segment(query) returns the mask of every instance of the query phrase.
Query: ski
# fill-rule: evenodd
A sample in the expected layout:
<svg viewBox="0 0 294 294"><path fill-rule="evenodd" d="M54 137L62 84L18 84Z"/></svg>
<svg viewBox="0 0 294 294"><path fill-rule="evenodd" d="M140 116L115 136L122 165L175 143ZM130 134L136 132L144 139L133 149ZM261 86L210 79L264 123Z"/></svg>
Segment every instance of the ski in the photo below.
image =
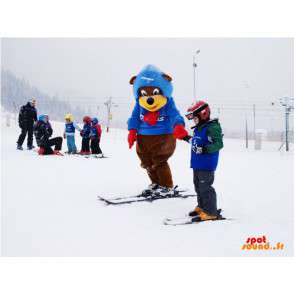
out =
<svg viewBox="0 0 294 294"><path fill-rule="evenodd" d="M78 153L74 153L74 154L66 152L64 153L68 156L73 156L87 158L87 159L92 158L99 159L110 158L107 156L100 156L92 154L86 155L82 155Z"/></svg>
<svg viewBox="0 0 294 294"><path fill-rule="evenodd" d="M148 196L142 196L141 194L132 196L121 197L113 198L106 198L101 196L97 196L98 200L102 201L107 204L110 205L116 205L129 204L139 202L152 202L157 200L170 199L174 198L185 199L191 197L196 197L196 194L183 194L179 193L175 193L174 195L168 196L162 196L154 194L152 194Z"/></svg>
<svg viewBox="0 0 294 294"><path fill-rule="evenodd" d="M138 194L130 196L121 196L113 198L107 199L111 201L116 200L129 200L138 198L142 197L147 198L145 197L149 196L150 198L151 194L150 195L142 195L142 193ZM174 191L175 195L177 193L183 193L188 192L188 189L178 189L178 186L176 186L174 187ZM103 198L105 197L100 197ZM99 199L99 196L98 197Z"/></svg>
<svg viewBox="0 0 294 294"><path fill-rule="evenodd" d="M85 158L93 158L100 159L107 158L109 157L102 155L104 156L92 155L94 154L90 155L84 155Z"/></svg>
<svg viewBox="0 0 294 294"><path fill-rule="evenodd" d="M194 216L195 217L185 216L187 217L173 218L167 218L163 220L164 225L170 225L174 226L183 225L194 224L198 224L206 222L212 222L228 220L233 220L230 218L226 218L222 216L220 216L216 219L212 220L199 220L199 218Z"/></svg>

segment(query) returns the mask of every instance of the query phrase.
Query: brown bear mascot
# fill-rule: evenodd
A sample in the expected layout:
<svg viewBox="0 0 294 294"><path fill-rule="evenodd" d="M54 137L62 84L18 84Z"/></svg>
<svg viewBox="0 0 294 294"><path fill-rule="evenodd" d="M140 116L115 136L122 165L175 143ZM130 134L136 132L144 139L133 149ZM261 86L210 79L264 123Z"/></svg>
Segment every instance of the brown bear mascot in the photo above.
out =
<svg viewBox="0 0 294 294"><path fill-rule="evenodd" d="M174 189L171 171L167 161L171 157L175 150L176 144L176 139L182 139L186 140L189 136L184 127L185 125L184 120L175 105L172 95L172 88L171 77L152 65L148 65L136 76L131 78L130 83L133 87L134 94L136 101L132 114L128 121L128 128L129 132L128 139L130 149L137 140L136 148L137 154L141 161L141 166L146 169L151 182L147 189L143 190L142 195L149 196L154 194L166 197L173 195L175 191Z"/></svg>

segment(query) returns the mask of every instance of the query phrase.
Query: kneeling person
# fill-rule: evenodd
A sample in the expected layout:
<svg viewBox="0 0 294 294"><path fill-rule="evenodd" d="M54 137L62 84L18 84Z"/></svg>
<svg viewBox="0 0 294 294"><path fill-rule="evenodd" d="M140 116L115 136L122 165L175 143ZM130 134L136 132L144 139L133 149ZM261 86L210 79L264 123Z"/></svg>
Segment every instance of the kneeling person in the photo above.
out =
<svg viewBox="0 0 294 294"><path fill-rule="evenodd" d="M52 135L53 134L53 130L49 121L49 119L48 115L40 115L38 119L38 120L34 126L34 133L36 138L37 144L39 147L39 152L38 150L39 155L52 155L50 154L63 155L59 152L62 148L62 141L63 141L62 137L57 137L50 139L49 139ZM55 146L54 150L50 147Z"/></svg>

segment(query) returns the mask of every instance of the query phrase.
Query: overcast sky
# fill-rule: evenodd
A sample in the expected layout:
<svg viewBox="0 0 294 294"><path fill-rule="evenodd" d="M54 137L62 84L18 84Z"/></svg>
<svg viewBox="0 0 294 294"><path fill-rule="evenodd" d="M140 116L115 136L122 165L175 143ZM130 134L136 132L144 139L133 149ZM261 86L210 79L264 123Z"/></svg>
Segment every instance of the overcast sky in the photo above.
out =
<svg viewBox="0 0 294 294"><path fill-rule="evenodd" d="M125 126L125 121L130 112L129 101L133 101L133 95L129 80L131 76L136 75L146 64L154 64L173 77L174 91L174 98L180 109L184 110L193 100L193 55L196 50L200 49L197 59L197 98L202 98L213 104L222 105L251 105L255 103L259 105L269 106L272 101L278 101L279 97L288 96L294 98L294 39L244 39L240 38L226 39L167 39L163 38L155 39L117 39L100 39L71 39L61 38L27 39L2 39L2 68L10 70L19 77L23 77L42 91L51 95L58 94L62 97L66 97L79 104L87 104L90 96L96 102L104 102L107 97L113 96L115 102L121 103L116 116ZM242 114L238 129L243 125L244 111L234 112L235 117L228 109L224 122L232 126L232 120L237 121ZM260 116L262 128L271 123L273 128L278 123L280 129L283 123L280 113L276 115L277 123L269 117L263 120L261 112Z"/></svg>
<svg viewBox="0 0 294 294"><path fill-rule="evenodd" d="M76 97L90 96L104 99L108 96L121 97L128 97L132 96L131 88L128 82L131 76L136 74L145 64L154 64L169 74L174 78L174 95L176 99L192 100L193 90L193 79L192 56L197 49L202 50L198 56L197 81L197 94L201 97L208 97L213 100L232 99L255 98L261 100L268 100L287 95L294 97L294 39L232 39L2 39L2 67L11 70L19 77L24 77L32 84L51 95L57 93L63 96Z"/></svg>

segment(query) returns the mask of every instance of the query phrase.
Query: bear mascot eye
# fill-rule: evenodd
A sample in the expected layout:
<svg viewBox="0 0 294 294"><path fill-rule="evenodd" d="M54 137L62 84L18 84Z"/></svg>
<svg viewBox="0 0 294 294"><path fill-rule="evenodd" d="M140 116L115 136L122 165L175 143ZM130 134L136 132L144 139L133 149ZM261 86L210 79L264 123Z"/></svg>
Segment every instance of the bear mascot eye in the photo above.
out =
<svg viewBox="0 0 294 294"><path fill-rule="evenodd" d="M141 97L142 96L147 96L147 92L146 91L142 89L143 90L140 90Z"/></svg>
<svg viewBox="0 0 294 294"><path fill-rule="evenodd" d="M160 94L160 90L157 88L156 87L153 91L153 95L159 95Z"/></svg>

